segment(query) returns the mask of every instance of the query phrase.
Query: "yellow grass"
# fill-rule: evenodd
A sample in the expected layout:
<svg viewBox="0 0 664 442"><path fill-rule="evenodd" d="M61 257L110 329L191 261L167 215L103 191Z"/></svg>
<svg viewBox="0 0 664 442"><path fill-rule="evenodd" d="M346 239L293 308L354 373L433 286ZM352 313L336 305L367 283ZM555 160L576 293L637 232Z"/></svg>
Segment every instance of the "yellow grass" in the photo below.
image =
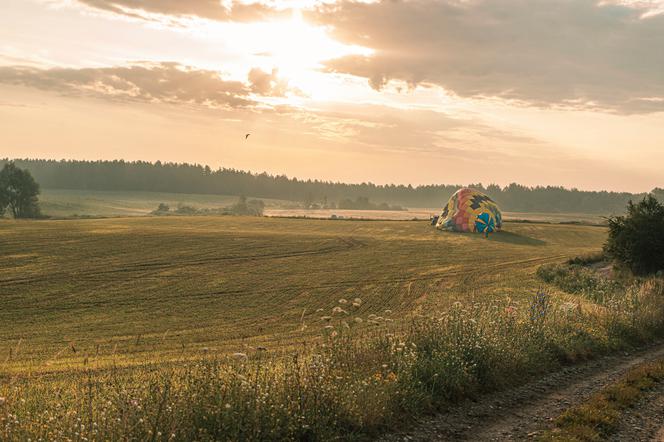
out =
<svg viewBox="0 0 664 442"><path fill-rule="evenodd" d="M533 274L538 266L599 250L606 234L602 227L507 223L505 231L490 237L437 232L425 222L365 221L335 221L231 217L170 217L21 222L0 220L0 324L0 371L13 372L25 370L46 371L81 365L93 356L99 365L112 359L119 363L196 356L202 352L226 354L246 351L248 347L265 346L270 352L296 346L320 336L321 317L329 314L340 298L363 300L360 307L347 306L351 317L363 318L366 327L370 313L397 320L417 312L447 307L458 299L529 298L541 283Z"/></svg>

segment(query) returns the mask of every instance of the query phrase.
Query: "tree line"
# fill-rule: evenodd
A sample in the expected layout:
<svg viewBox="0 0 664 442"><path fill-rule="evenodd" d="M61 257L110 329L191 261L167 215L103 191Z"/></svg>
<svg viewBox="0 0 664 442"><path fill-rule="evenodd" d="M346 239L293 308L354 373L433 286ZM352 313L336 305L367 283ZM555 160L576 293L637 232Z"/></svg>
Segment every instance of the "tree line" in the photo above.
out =
<svg viewBox="0 0 664 442"><path fill-rule="evenodd" d="M282 175L272 175L265 173L255 173L229 168L212 169L208 166L196 164L113 160L108 161L53 160L36 159L13 159L17 167L29 170L37 182L44 188L117 191L153 191L158 192L239 195L296 201L340 201L367 198L378 203L396 204L408 207L442 207L450 196L462 186L457 184L411 185L378 185L371 183L352 184L317 180L303 180ZM626 192L584 191L556 186L541 186L529 187L514 183L503 187L493 184L467 183L492 197L504 210L522 212L575 212L605 214L623 213L628 201L643 199L647 193L635 194ZM654 196L664 201L664 189L657 188L652 191ZM0 167L9 160L0 160Z"/></svg>

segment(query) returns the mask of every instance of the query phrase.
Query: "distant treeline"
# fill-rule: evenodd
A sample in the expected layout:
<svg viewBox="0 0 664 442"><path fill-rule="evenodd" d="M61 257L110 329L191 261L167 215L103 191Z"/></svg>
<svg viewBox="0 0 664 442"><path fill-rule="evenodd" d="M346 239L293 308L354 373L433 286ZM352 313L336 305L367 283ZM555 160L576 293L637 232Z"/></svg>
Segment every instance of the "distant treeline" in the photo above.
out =
<svg viewBox="0 0 664 442"><path fill-rule="evenodd" d="M224 168L213 170L207 166L190 164L114 161L93 161L18 159L14 162L19 167L28 169L43 188L120 191L151 191L160 192L237 195L298 201L338 201L361 198L409 207L441 207L461 185L427 185L414 187L410 185L376 185L371 183L351 184L312 180L301 180L280 175L258 174L239 170ZM624 212L627 200L640 200L646 194L633 194L625 192L587 191L550 186L528 187L513 183L505 187L494 185L468 184L486 193L499 203L503 210L523 212L575 212L607 214ZM664 189L653 189L655 196L664 201ZM0 160L0 167L9 159Z"/></svg>

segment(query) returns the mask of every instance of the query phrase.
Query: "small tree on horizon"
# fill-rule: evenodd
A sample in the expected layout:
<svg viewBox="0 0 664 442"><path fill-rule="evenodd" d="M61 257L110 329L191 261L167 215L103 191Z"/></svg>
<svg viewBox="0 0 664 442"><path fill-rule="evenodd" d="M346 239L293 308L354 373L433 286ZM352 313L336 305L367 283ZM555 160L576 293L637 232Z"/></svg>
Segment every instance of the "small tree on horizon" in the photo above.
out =
<svg viewBox="0 0 664 442"><path fill-rule="evenodd" d="M636 274L646 274L664 270L664 206L650 193L641 201L636 204L629 200L626 216L609 217L609 236L605 245L605 250L608 255L627 266Z"/></svg>
<svg viewBox="0 0 664 442"><path fill-rule="evenodd" d="M0 216L8 208L13 217L17 219L22 218L37 218L41 216L38 201L38 196L40 192L39 186L28 170L18 168L13 162L8 162L0 172Z"/></svg>

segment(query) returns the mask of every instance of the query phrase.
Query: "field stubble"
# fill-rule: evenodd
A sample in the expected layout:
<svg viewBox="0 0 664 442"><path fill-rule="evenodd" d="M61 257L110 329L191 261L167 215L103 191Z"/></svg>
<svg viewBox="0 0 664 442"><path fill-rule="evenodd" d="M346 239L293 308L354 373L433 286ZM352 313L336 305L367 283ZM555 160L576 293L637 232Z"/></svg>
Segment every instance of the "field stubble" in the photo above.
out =
<svg viewBox="0 0 664 442"><path fill-rule="evenodd" d="M633 289L625 299L598 306L589 298L554 290L543 291L534 271L540 266L598 250L606 234L602 227L507 223L506 231L485 239L478 235L457 235L435 231L425 222L331 221L221 217L180 217L0 223L1 262L0 295L5 300L0 319L11 326L0 331L0 352L6 355L0 376L0 439L27 439L244 440L362 438L388 429L414 414L434 410L465 397L513 385L563 363L647 340L662 329L661 283L654 281Z"/></svg>
<svg viewBox="0 0 664 442"><path fill-rule="evenodd" d="M0 221L0 296L3 302L0 321L11 326L0 329L0 355L12 356L5 369L37 367L49 360L49 370L81 361L84 355L99 354L126 360L194 354L204 348L227 352L241 351L247 346L263 346L277 350L316 336L322 309L329 312L339 298L363 298L364 304L353 314L360 317L390 309L396 318L424 309L441 308L469 297L521 297L533 291L539 283L534 276L536 266L598 249L606 232L598 227L524 224L508 225L507 231L486 240L480 236L445 234L430 228L425 222L357 222L228 217L181 217L25 222Z"/></svg>

